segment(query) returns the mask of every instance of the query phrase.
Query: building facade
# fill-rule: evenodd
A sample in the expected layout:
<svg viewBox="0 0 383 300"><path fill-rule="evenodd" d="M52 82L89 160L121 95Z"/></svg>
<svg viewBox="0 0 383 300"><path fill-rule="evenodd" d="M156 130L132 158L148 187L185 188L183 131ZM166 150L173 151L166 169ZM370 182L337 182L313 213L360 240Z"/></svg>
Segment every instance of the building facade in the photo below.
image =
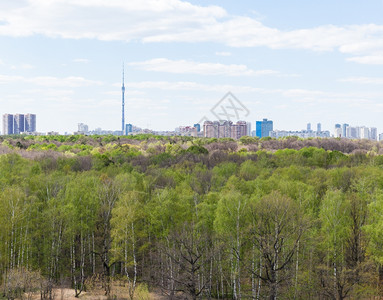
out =
<svg viewBox="0 0 383 300"><path fill-rule="evenodd" d="M78 133L83 134L88 134L89 130L89 128L87 124L82 123L78 123Z"/></svg>
<svg viewBox="0 0 383 300"><path fill-rule="evenodd" d="M198 131L196 127L192 126L180 126L175 129L175 135L184 136L190 136L197 137Z"/></svg>
<svg viewBox="0 0 383 300"><path fill-rule="evenodd" d="M292 136L296 136L300 138L326 138L330 137L330 132L328 131L317 131L309 130L311 131L306 130L298 131L274 130L276 131L270 131L270 136L273 138L280 138Z"/></svg>
<svg viewBox="0 0 383 300"><path fill-rule="evenodd" d="M131 124L126 124L125 129L125 135L128 135L133 132L133 125Z"/></svg>
<svg viewBox="0 0 383 300"><path fill-rule="evenodd" d="M273 131L273 121L266 119L261 120L263 121L256 121L256 136L260 138L270 136L270 132Z"/></svg>
<svg viewBox="0 0 383 300"><path fill-rule="evenodd" d="M11 114L4 114L3 117L3 135L8 135L13 134L14 130L13 132L14 120L14 116Z"/></svg>
<svg viewBox="0 0 383 300"><path fill-rule="evenodd" d="M220 121L205 121L203 127L204 137L213 138L229 138L238 139L244 136L248 135L248 129L249 123L243 121L239 121L235 124L231 121L222 120Z"/></svg>
<svg viewBox="0 0 383 300"><path fill-rule="evenodd" d="M17 114L15 115L14 116L14 130L13 128L14 134L20 134L24 132L25 132L25 118L24 114Z"/></svg>
<svg viewBox="0 0 383 300"><path fill-rule="evenodd" d="M28 133L36 132L36 114L26 114L25 117L25 132L30 132Z"/></svg>

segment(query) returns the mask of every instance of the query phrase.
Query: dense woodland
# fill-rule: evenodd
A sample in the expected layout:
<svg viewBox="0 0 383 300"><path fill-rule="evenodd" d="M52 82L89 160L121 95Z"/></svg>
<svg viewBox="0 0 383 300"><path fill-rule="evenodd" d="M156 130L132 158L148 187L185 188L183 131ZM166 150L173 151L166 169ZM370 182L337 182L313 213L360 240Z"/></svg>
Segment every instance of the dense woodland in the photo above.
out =
<svg viewBox="0 0 383 300"><path fill-rule="evenodd" d="M172 299L374 299L383 298L383 144L366 140L352 141L344 139L316 139L302 140L294 137L277 140L245 137L238 141L227 139L196 139L184 137L158 137L143 135L133 137L81 136L0 137L0 298L13 299L37 291L42 299L54 299L52 291L57 286L74 287L76 295L100 286L111 299L115 298L113 287L115 281L129 288L129 299L136 299L137 289L143 287Z"/></svg>

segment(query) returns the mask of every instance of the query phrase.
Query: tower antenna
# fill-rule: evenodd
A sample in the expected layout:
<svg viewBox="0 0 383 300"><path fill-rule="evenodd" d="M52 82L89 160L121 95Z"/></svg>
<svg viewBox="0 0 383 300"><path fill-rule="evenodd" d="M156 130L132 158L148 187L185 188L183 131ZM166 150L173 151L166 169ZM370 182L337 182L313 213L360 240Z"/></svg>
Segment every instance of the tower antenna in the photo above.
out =
<svg viewBox="0 0 383 300"><path fill-rule="evenodd" d="M124 99L125 93L124 76L124 64L123 62L122 69L122 131L124 135L125 127L125 97Z"/></svg>

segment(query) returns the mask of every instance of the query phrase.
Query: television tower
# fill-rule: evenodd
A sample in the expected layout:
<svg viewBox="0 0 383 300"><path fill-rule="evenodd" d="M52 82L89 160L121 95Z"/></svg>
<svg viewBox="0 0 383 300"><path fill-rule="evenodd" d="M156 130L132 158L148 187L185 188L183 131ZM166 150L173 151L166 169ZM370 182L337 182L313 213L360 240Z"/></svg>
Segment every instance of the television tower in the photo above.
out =
<svg viewBox="0 0 383 300"><path fill-rule="evenodd" d="M124 99L125 94L124 77L124 65L123 63L122 78L122 131L124 135L125 127L125 97Z"/></svg>

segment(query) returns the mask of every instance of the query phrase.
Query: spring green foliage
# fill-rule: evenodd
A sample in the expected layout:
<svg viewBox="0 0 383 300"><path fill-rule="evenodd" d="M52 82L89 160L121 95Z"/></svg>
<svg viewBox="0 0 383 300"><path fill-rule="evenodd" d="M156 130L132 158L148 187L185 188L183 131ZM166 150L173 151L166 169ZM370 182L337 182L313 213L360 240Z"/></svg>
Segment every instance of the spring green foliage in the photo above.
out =
<svg viewBox="0 0 383 300"><path fill-rule="evenodd" d="M243 137L240 141L144 135L130 137L80 136L2 137L0 148L0 281L2 295L9 298L24 291L41 287L48 299L53 286L69 283L78 294L91 288L87 282L99 279L107 295L111 292L111 279L115 278L127 283L130 298L135 300L142 286L159 290L170 297L183 293L191 298L278 299L326 299L363 298L383 296L383 160L380 143L334 139L303 140L295 138L277 140ZM41 283L26 284L30 273Z"/></svg>

